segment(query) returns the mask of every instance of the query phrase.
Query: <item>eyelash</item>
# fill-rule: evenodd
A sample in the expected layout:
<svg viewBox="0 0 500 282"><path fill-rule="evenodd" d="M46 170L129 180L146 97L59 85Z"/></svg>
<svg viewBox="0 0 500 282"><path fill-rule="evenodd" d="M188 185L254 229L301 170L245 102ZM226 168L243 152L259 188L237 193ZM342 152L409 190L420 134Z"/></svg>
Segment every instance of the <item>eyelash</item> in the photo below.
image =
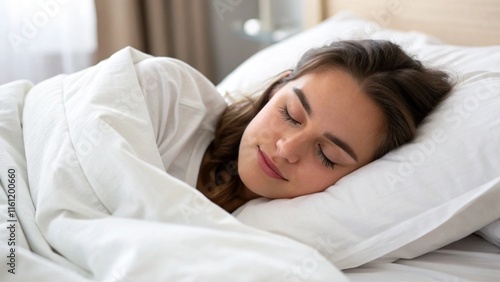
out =
<svg viewBox="0 0 500 282"><path fill-rule="evenodd" d="M335 163L328 159L324 153L323 152L320 145L318 143L318 155L322 160L322 162L325 167L333 169L336 163Z"/></svg>
<svg viewBox="0 0 500 282"><path fill-rule="evenodd" d="M324 153L323 152L320 145L318 143L318 149L317 153L318 155L321 159L322 163L325 167L333 169L336 163L335 163L328 159ZM301 123L291 117L291 115L289 114L287 106L286 105L281 108L280 109L280 113L282 117L284 120L289 122L293 125L300 125Z"/></svg>
<svg viewBox="0 0 500 282"><path fill-rule="evenodd" d="M289 114L287 106L286 105L281 108L280 107L280 112L284 120L289 122L294 125L300 125L301 123L291 117L291 115Z"/></svg>

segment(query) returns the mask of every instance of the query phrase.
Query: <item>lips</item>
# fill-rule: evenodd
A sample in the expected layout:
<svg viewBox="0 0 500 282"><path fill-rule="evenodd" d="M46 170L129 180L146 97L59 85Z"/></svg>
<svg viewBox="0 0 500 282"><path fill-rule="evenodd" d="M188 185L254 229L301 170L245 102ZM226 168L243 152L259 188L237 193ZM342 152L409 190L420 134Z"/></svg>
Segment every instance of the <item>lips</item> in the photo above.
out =
<svg viewBox="0 0 500 282"><path fill-rule="evenodd" d="M266 175L279 180L283 180L288 181L287 179L283 177L283 176L279 170L268 157L267 155L258 148L258 161L259 165Z"/></svg>

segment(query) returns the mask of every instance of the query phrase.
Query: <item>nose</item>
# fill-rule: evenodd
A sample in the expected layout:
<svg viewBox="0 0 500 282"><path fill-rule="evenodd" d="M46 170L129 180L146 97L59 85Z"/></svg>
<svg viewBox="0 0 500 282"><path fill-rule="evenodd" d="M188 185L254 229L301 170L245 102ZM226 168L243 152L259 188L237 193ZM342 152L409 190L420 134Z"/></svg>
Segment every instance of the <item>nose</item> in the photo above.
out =
<svg viewBox="0 0 500 282"><path fill-rule="evenodd" d="M276 143L278 157L284 158L290 163L296 163L300 158L301 151L304 150L304 141L298 133L296 135L284 137L279 138Z"/></svg>

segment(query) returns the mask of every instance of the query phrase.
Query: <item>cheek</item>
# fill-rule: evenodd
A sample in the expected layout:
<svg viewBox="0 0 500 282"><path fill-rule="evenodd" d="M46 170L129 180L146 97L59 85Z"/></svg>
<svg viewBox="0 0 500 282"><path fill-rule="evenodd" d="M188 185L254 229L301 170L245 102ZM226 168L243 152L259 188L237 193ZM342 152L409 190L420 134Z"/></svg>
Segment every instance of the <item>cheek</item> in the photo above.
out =
<svg viewBox="0 0 500 282"><path fill-rule="evenodd" d="M266 125L269 132L269 134L279 134L286 130L288 125L283 119L280 113L276 110L276 112L271 113L267 115L266 116Z"/></svg>
<svg viewBox="0 0 500 282"><path fill-rule="evenodd" d="M320 164L316 164L314 165L309 165L300 170L300 177L301 179L300 184L301 188L305 194L311 193L320 192L335 184L341 178L349 173L349 171L342 168L337 168L333 170L326 168Z"/></svg>
<svg viewBox="0 0 500 282"><path fill-rule="evenodd" d="M322 190L336 182L338 178L338 175L332 171L328 171L330 170L323 167L315 166L310 166L310 168L306 173L305 175L309 175L310 176L304 178L304 181L306 181L311 184L312 187L314 187L314 190L318 191Z"/></svg>
<svg viewBox="0 0 500 282"><path fill-rule="evenodd" d="M242 142L249 143L268 144L277 140L281 134L286 128L286 126L280 116L265 108L264 108L248 125L243 136Z"/></svg>

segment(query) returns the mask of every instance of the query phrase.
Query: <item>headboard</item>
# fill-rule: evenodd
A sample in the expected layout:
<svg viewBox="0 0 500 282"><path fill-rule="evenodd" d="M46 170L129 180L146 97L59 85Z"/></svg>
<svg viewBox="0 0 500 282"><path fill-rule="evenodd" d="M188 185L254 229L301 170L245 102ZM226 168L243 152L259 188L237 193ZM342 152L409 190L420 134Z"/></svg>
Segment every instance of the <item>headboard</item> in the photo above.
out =
<svg viewBox="0 0 500 282"><path fill-rule="evenodd" d="M450 44L475 46L490 45L500 45L500 1L496 0L420 0L416 1L410 0L316 0L316 2L312 1L309 7L308 22L312 24L331 16L342 10L348 10L358 15L375 21L383 27L401 30L417 30L437 37Z"/></svg>

